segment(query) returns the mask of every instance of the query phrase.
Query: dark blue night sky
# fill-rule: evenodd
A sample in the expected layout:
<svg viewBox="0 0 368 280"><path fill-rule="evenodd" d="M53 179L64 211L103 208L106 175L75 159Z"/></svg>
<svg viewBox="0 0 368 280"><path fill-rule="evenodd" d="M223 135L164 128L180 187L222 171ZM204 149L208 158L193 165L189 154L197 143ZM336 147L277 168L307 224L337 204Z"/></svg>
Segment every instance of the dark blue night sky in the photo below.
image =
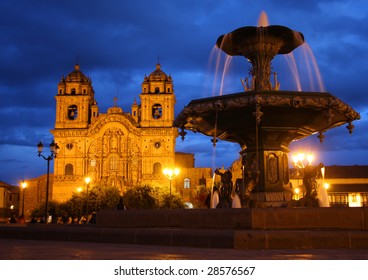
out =
<svg viewBox="0 0 368 280"><path fill-rule="evenodd" d="M346 0L328 1L261 0L257 1L178 0L94 1L53 1L43 0L33 1L0 1L0 180L12 184L18 184L21 180L38 176L46 172L46 163L37 157L37 144L41 139L46 145L52 141L50 130L54 128L55 114L55 96L59 79L73 70L74 65L78 62L83 72L92 79L100 111L105 112L113 103L113 97L118 96L118 104L128 113L133 100L138 99L144 75L150 75L159 59L162 70L173 77L176 97L176 115L190 100L219 94L217 89L213 90L215 71L211 55L218 36L243 26L256 25L260 14L264 9L268 16L269 24L284 25L292 29L302 32L316 59L326 90L350 105L361 114L361 120L355 123L354 133L350 136L345 126L329 131L322 145L316 135L290 145L292 153L301 150L314 153L317 161L321 161L327 165L368 165L367 87L368 67L368 12L366 0L350 1ZM210 167L229 166L237 157L240 149L237 145L219 141L215 151L209 138L196 134L188 133L186 140L177 139L177 151L196 153L196 163L198 167ZM248 72L249 64L244 58L234 57L225 80L224 94L243 91L240 81ZM277 72L283 90L293 90L285 62L281 57L273 62L273 70ZM305 62L300 61L302 69Z"/></svg>

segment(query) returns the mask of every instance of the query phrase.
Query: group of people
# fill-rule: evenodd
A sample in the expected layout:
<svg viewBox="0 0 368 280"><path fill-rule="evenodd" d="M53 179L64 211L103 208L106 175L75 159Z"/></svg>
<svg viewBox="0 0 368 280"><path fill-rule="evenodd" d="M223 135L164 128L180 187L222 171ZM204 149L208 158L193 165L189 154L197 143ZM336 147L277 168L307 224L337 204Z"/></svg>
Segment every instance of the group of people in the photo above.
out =
<svg viewBox="0 0 368 280"><path fill-rule="evenodd" d="M9 219L9 223L18 223L22 224L26 223L25 218L23 214L21 215L17 218L15 215L15 213L11 213L11 217Z"/></svg>
<svg viewBox="0 0 368 280"><path fill-rule="evenodd" d="M80 217L75 216L71 217L72 216L66 217L68 216L57 216L53 217L51 216L47 219L47 223L64 224L95 224L96 222L96 212L93 212L87 216L83 215ZM25 224L26 222L25 216L23 214L17 218L15 214L16 213L11 213L11 217L8 219L9 223L16 223ZM46 217L43 217L33 216L29 223L33 224L42 223L46 223L45 218ZM115 209L118 210L125 210L127 209L122 197L121 197L118 202Z"/></svg>
<svg viewBox="0 0 368 280"><path fill-rule="evenodd" d="M47 223L62 224L95 224L96 222L96 213L94 212L87 216L82 215L80 218L76 216L72 217L60 216L54 218L51 216L47 219ZM26 224L27 222L23 214L18 219L14 213L12 213L10 218L9 219L9 223L13 224L16 223L22 224ZM45 221L45 217L33 216L29 222L31 224L42 224L46 223Z"/></svg>
<svg viewBox="0 0 368 280"><path fill-rule="evenodd" d="M83 215L79 218L77 216L71 217L72 216L67 217L61 216L57 217L56 222L58 224L95 224L96 222L96 213L94 212L87 216Z"/></svg>

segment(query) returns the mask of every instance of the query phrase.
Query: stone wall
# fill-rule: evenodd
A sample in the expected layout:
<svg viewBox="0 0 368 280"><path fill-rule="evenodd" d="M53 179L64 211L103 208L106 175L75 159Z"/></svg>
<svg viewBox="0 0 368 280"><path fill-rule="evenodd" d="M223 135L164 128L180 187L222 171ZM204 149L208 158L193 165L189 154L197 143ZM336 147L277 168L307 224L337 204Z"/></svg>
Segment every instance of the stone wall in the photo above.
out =
<svg viewBox="0 0 368 280"><path fill-rule="evenodd" d="M179 228L189 228L238 229L269 230L279 230L328 229L368 230L368 209L364 208L281 208L251 209L200 209L144 210L130 210L124 211L104 210L97 212L97 227L122 228L158 228L162 227Z"/></svg>

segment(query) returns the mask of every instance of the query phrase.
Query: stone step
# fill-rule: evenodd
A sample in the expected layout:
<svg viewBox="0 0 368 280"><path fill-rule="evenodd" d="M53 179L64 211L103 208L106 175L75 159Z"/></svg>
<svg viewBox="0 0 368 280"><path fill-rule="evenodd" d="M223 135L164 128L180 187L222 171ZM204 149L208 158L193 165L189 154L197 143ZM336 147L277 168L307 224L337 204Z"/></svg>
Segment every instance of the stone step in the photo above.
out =
<svg viewBox="0 0 368 280"><path fill-rule="evenodd" d="M5 239L20 239L65 241L137 244L189 247L212 248L230 248L246 250L259 249L335 249L339 248L358 249L364 249L368 248L368 231L362 230L244 230L222 229L189 229L167 228L102 228L91 225L43 225L13 226L11 227L0 225L0 238Z"/></svg>

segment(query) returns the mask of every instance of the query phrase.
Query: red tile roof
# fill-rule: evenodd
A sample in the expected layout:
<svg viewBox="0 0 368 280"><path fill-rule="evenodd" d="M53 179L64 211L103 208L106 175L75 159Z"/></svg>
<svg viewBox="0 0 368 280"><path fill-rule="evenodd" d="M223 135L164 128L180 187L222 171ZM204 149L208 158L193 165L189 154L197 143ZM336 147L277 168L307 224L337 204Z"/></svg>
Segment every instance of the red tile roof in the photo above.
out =
<svg viewBox="0 0 368 280"><path fill-rule="evenodd" d="M325 166L325 178L329 179L344 178L368 178L368 166L361 166L357 165L349 166L338 166L334 165L336 166Z"/></svg>

